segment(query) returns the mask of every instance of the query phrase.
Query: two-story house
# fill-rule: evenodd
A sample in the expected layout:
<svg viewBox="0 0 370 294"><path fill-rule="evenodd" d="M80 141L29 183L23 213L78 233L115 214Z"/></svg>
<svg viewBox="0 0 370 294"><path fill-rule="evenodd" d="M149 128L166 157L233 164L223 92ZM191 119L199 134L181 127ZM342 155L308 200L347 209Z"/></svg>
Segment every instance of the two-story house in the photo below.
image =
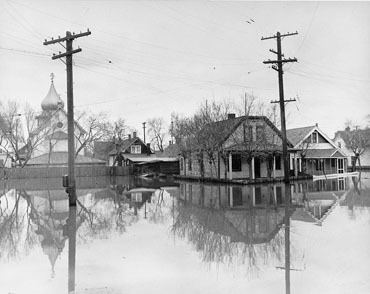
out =
<svg viewBox="0 0 370 294"><path fill-rule="evenodd" d="M191 177L223 179L243 179L276 178L283 177L284 171L282 156L282 137L281 133L271 121L266 116L247 116L235 117L235 114L229 114L228 119L212 123L205 126L200 132L205 133L204 137L208 144L207 148L194 146L182 154L180 160L180 175ZM288 142L288 147L292 147L292 143Z"/></svg>
<svg viewBox="0 0 370 294"><path fill-rule="evenodd" d="M104 141L98 141L94 143L94 157L103 160L107 162L109 166L115 166L113 165L124 166L129 165L134 162L140 162L145 161L152 152L150 147L150 143L146 144L138 137L136 132L133 132L133 135L129 134L127 138L108 142Z"/></svg>

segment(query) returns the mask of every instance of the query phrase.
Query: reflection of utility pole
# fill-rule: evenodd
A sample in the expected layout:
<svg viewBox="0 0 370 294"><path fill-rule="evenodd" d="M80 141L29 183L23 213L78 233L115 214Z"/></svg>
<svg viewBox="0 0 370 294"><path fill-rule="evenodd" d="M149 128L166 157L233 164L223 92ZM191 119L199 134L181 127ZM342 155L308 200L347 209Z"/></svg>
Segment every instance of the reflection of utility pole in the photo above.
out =
<svg viewBox="0 0 370 294"><path fill-rule="evenodd" d="M73 50L73 40L77 38L90 35L91 33L88 29L87 32L77 34L67 31L65 37L58 37L58 39L53 39L53 38L49 41L45 40L44 45L48 45L57 43L66 42L66 53L60 53L57 55L53 55L52 60L66 57L67 85L67 105L68 127L68 183L69 205L72 206L76 206L76 191L74 170L75 164L75 157L74 134L74 117L73 94L73 74L72 67L73 63L72 56L74 54L83 51L80 48Z"/></svg>
<svg viewBox="0 0 370 294"><path fill-rule="evenodd" d="M146 126L145 127L146 123L146 122L141 123L143 124L143 135L144 143L146 143L146 136L145 132Z"/></svg>
<svg viewBox="0 0 370 294"><path fill-rule="evenodd" d="M285 201L285 276L286 294L290 294L290 269L291 271L290 264L290 217L289 213L290 203L290 197L286 197L290 194L289 193L288 191L285 191L286 198Z"/></svg>
<svg viewBox="0 0 370 294"><path fill-rule="evenodd" d="M76 232L77 228L76 223L76 207L74 206L69 208L69 217L67 222L68 228L69 247L68 252L68 293L74 293L75 289L75 275L76 253Z"/></svg>
<svg viewBox="0 0 370 294"><path fill-rule="evenodd" d="M262 37L261 41L262 40L277 38L277 52L270 48L270 52L277 54L277 60L270 60L262 62L265 64L275 64L271 67L278 72L279 88L279 101L272 101L272 103L279 103L280 105L281 120L281 124L283 147L284 173L284 182L289 184L289 168L288 166L289 162L287 150L286 126L285 115L285 102L295 101L295 99L284 100L283 75L283 63L292 62L297 62L297 59L295 58L282 59L283 56L281 48L281 38L289 36L298 34L298 32L293 33L289 33L281 35L278 31L277 34L273 36L269 37Z"/></svg>

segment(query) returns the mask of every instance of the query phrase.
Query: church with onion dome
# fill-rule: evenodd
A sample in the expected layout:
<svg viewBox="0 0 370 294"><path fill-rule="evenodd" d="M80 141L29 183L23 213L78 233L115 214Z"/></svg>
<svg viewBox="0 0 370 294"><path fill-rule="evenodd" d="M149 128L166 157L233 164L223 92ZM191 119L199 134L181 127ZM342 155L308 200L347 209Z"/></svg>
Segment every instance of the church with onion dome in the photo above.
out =
<svg viewBox="0 0 370 294"><path fill-rule="evenodd" d="M41 106L42 111L37 117L37 128L33 133L33 138L41 141L32 152L31 159L27 162L27 166L54 165L60 166L67 165L68 159L68 139L67 114L64 102L56 90L54 83L54 74L51 74L51 81L48 93L42 101ZM80 140L84 137L86 132L76 120L74 124L75 140L75 151L81 146ZM103 164L102 161L86 156L78 154L75 160L77 164Z"/></svg>

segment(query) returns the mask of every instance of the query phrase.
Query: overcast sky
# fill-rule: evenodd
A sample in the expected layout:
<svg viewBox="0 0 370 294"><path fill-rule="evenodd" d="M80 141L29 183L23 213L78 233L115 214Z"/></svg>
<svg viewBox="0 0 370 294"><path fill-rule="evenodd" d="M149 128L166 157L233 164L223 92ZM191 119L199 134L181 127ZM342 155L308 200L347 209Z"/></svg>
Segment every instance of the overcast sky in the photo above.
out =
<svg viewBox="0 0 370 294"><path fill-rule="evenodd" d="M15 99L28 102L38 109L49 88L51 71L55 74L55 87L66 103L66 84L65 65L59 60L51 60L51 54L66 50L60 45L42 46L45 38L63 36L67 30L78 32L90 28L92 35L75 40L74 47L81 46L82 52L74 55L74 96L77 109L87 109L95 112L106 111L114 118L123 117L128 125L141 131L141 123L151 117L163 117L169 122L172 111L188 115L192 114L204 99L230 99L239 102L244 93L254 94L266 103L278 97L277 73L261 62L275 56L268 49L276 49L276 40L261 41L261 37L273 35L278 31L283 33L297 31L298 35L282 39L282 47L286 57L297 57L300 62L285 65L284 83L286 98L298 97L296 103L289 103L287 124L288 128L312 125L316 122L331 138L336 130L342 129L346 120L351 119L360 124L365 123L365 116L370 113L370 59L370 2L231 2L105 1L6 1L0 0L0 100Z"/></svg>

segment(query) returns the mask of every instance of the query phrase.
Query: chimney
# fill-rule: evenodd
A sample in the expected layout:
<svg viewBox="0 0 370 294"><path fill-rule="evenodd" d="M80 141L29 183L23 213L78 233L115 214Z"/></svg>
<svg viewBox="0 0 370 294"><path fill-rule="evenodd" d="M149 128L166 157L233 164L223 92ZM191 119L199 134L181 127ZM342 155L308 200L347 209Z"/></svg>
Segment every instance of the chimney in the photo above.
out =
<svg viewBox="0 0 370 294"><path fill-rule="evenodd" d="M235 113L229 113L228 115L228 119L235 119Z"/></svg>
<svg viewBox="0 0 370 294"><path fill-rule="evenodd" d="M137 134L137 132L135 130L133 133L133 138L136 138Z"/></svg>
<svg viewBox="0 0 370 294"><path fill-rule="evenodd" d="M151 153L150 143L148 143L146 144L147 148L147 154L150 155Z"/></svg>
<svg viewBox="0 0 370 294"><path fill-rule="evenodd" d="M128 139L131 140L131 134L128 134Z"/></svg>

